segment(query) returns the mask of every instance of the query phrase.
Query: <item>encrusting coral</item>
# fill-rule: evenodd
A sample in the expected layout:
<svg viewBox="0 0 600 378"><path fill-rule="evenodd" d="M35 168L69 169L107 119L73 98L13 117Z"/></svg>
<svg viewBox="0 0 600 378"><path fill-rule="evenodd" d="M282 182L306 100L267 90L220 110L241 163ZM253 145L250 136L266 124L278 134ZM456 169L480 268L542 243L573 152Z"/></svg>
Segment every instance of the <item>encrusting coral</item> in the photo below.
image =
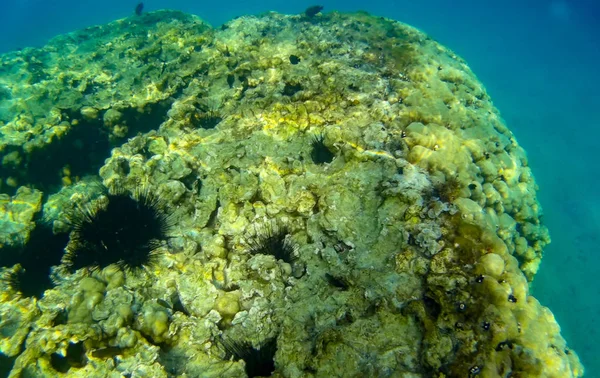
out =
<svg viewBox="0 0 600 378"><path fill-rule="evenodd" d="M38 298L24 298L5 286L0 287L0 350L12 363L10 376L67 376L236 377L259 374L287 377L353 376L452 377L578 377L584 374L576 353L568 348L551 313L528 293L549 238L535 194L537 189L525 154L465 62L421 32L402 23L365 14L322 13L315 9L306 14L241 16L214 30L196 17L173 11L152 12L61 36L39 49L26 49L1 56L0 86L6 98L0 112L1 190L17 198L27 198L28 206L2 197L0 220L12 226L0 242L8 246L34 229L34 216L43 204L43 214L57 232L71 232L70 248L87 241L82 232L87 220L74 229L69 217L74 204L103 200L82 176L99 174L105 186L135 193L141 182L177 219L160 245L144 240L144 251L160 249L151 259L119 264L118 243L107 245L105 236L96 239L96 247L109 248L114 259L93 265L96 269L53 269L56 285ZM281 227L261 237L260 224ZM115 198L110 198L89 216L106 211ZM133 208L148 202L118 197ZM29 208L16 222L7 214ZM47 171L36 162L47 155Z"/></svg>

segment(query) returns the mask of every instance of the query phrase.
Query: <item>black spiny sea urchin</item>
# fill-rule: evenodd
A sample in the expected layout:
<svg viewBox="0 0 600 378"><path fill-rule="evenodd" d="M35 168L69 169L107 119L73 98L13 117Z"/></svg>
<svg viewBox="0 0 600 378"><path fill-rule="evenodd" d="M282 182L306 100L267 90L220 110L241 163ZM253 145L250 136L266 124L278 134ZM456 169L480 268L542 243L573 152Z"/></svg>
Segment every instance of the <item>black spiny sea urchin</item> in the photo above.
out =
<svg viewBox="0 0 600 378"><path fill-rule="evenodd" d="M237 342L229 339L221 339L220 342L225 350L227 359L233 358L235 361L243 360L245 364L245 370L248 377L262 377L271 376L275 368L274 359L277 348L277 337L266 340L257 350L248 343Z"/></svg>
<svg viewBox="0 0 600 378"><path fill-rule="evenodd" d="M323 134L318 134L313 137L311 144L312 149L311 152L311 157L314 163L317 164L331 163L335 156L330 150L325 143L325 139Z"/></svg>
<svg viewBox="0 0 600 378"><path fill-rule="evenodd" d="M288 238L288 231L287 227L278 227L276 224L268 223L267 224L255 227L255 235L247 239L246 243L248 247L248 251L252 254L258 254L271 255L278 259L293 265L297 258L296 254L297 246Z"/></svg>
<svg viewBox="0 0 600 378"><path fill-rule="evenodd" d="M73 270L86 267L92 270L105 268L110 265L115 264L125 271L135 271L155 264L157 260L157 250L161 245L161 240L166 239L173 225L173 218L165 213L162 208L164 203L147 189L139 190L133 195L129 195L122 189L118 189L106 194L107 200L105 204L100 204L96 202L78 207L70 217L73 229L70 242L63 260L66 266Z"/></svg>

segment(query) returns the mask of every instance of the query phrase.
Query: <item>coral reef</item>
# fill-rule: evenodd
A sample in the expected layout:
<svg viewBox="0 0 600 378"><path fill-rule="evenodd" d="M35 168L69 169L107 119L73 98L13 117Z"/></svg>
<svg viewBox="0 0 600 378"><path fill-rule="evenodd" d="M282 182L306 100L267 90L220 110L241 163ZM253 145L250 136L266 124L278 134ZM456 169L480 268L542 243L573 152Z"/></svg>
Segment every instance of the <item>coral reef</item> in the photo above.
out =
<svg viewBox="0 0 600 378"><path fill-rule="evenodd" d="M535 194L537 189L524 152L492 104L484 88L463 60L419 31L400 22L364 14L321 13L316 8L305 14L242 16L215 30L194 16L168 10L148 13L58 37L41 49L26 49L1 56L0 151L2 155L0 196L1 252L27 238L40 214L59 232L71 232L71 243L85 241L69 219L78 204L103 202L102 193L83 176L99 175L104 186L134 193L143 185L178 217L158 251L143 269L128 269L115 259L91 269L53 268L54 287L48 288L40 298L19 296L8 286L0 285L0 351L11 377L48 376L240 377L267 374L282 377L363 376L394 377L580 377L584 371L575 352L569 349L551 312L528 293L549 239ZM107 245L102 237L95 242L118 257L118 243Z"/></svg>
<svg viewBox="0 0 600 378"><path fill-rule="evenodd" d="M0 247L13 245L21 243L25 241L29 238L29 234L35 227L34 216L41 210L43 193L37 190L26 187L20 187L13 196L4 193L0 193ZM2 256L2 258L11 256Z"/></svg>

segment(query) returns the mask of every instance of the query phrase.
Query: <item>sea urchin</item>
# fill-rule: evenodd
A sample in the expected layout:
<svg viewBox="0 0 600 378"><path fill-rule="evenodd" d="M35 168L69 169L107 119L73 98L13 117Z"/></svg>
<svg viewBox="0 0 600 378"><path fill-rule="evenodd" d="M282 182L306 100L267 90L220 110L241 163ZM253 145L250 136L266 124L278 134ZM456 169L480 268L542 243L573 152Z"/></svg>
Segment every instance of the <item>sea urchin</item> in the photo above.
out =
<svg viewBox="0 0 600 378"><path fill-rule="evenodd" d="M245 364L245 369L246 373L249 378L271 376L275 368L274 358L277 350L277 338L274 337L263 342L258 349L253 347L247 342L239 342L228 339L221 339L220 342L225 350L227 359L233 359L237 361L243 360Z"/></svg>
<svg viewBox="0 0 600 378"><path fill-rule="evenodd" d="M118 189L112 193L106 193L107 201L104 205L96 202L77 207L70 217L73 229L70 242L63 260L66 266L73 270L86 267L92 270L104 268L114 263L125 271L133 271L155 264L157 257L157 250L161 245L161 240L166 239L173 225L172 218L163 211L162 201L147 190L139 190L133 195L128 195L123 189Z"/></svg>
<svg viewBox="0 0 600 378"><path fill-rule="evenodd" d="M323 134L320 134L313 136L311 144L311 157L314 163L320 165L327 163L331 163L335 156L333 152L329 149L325 143L325 138Z"/></svg>
<svg viewBox="0 0 600 378"><path fill-rule="evenodd" d="M246 240L249 252L254 255L255 254L272 255L278 260L282 260L288 264L293 265L297 259L297 246L290 240L287 227L279 227L275 224L271 223L267 223L260 226L255 226L255 234Z"/></svg>

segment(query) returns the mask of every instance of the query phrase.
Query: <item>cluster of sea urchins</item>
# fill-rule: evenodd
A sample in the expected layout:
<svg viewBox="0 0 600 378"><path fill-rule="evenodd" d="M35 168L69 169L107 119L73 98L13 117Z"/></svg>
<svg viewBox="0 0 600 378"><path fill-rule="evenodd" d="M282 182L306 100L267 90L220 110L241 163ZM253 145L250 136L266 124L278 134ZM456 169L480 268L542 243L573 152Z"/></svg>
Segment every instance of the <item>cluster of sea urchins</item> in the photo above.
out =
<svg viewBox="0 0 600 378"><path fill-rule="evenodd" d="M91 270L101 269L114 264L126 271L134 271L153 266L157 260L158 254L157 250L162 245L162 241L167 238L173 225L173 218L165 213L163 201L147 189L137 190L132 196L120 188L105 193L106 201L95 201L78 207L69 217L72 227L71 238L62 262L72 271L83 268L87 268Z"/></svg>

